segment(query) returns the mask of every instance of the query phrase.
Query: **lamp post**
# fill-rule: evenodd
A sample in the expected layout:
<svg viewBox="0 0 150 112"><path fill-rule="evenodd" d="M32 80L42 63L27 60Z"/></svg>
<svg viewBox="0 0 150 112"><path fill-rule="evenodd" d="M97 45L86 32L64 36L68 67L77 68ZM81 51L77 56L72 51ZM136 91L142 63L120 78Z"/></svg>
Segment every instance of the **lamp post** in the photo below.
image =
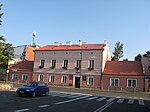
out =
<svg viewBox="0 0 150 112"><path fill-rule="evenodd" d="M80 52L80 87L82 83L81 84L82 80L82 40L79 40Z"/></svg>
<svg viewBox="0 0 150 112"><path fill-rule="evenodd" d="M7 75L6 73L6 77L5 81L7 82L9 79L9 70L7 69L6 71Z"/></svg>

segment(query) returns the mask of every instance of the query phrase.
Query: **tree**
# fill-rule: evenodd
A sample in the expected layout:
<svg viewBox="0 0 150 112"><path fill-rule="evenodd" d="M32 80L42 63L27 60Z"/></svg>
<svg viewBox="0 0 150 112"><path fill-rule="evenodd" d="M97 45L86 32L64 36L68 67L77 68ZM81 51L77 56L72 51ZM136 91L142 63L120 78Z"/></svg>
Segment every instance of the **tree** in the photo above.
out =
<svg viewBox="0 0 150 112"><path fill-rule="evenodd" d="M123 43L121 43L118 41L115 45L113 54L114 56L113 55L111 60L114 60L112 61L117 60L118 60L123 57Z"/></svg>
<svg viewBox="0 0 150 112"><path fill-rule="evenodd" d="M140 55L142 54L137 54L139 55L135 56L134 60L137 61L141 61L142 56Z"/></svg>
<svg viewBox="0 0 150 112"><path fill-rule="evenodd" d="M8 62L13 58L14 54L14 49L12 45L13 44L8 43L4 43L3 47L4 45L4 48L2 52L4 58L3 59L3 66L6 68L8 68Z"/></svg>
<svg viewBox="0 0 150 112"><path fill-rule="evenodd" d="M146 57L150 57L150 50L149 51L145 51L147 52L142 56Z"/></svg>

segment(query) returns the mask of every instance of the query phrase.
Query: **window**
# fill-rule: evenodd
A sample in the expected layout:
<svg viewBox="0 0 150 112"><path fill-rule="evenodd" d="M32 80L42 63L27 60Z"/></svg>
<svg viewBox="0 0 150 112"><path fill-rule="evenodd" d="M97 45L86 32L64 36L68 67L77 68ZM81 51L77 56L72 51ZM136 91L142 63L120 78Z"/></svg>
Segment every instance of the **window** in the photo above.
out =
<svg viewBox="0 0 150 112"><path fill-rule="evenodd" d="M17 80L17 74L12 74L12 78L13 80Z"/></svg>
<svg viewBox="0 0 150 112"><path fill-rule="evenodd" d="M136 87L137 80L135 79L128 79L127 82L127 87Z"/></svg>
<svg viewBox="0 0 150 112"><path fill-rule="evenodd" d="M89 68L94 68L94 60L89 60Z"/></svg>
<svg viewBox="0 0 150 112"><path fill-rule="evenodd" d="M68 60L64 60L63 67L66 67L67 69L68 65Z"/></svg>
<svg viewBox="0 0 150 112"><path fill-rule="evenodd" d="M44 79L44 75L39 75L38 77L38 81L43 81Z"/></svg>
<svg viewBox="0 0 150 112"><path fill-rule="evenodd" d="M49 82L55 82L55 76L50 76Z"/></svg>
<svg viewBox="0 0 150 112"><path fill-rule="evenodd" d="M76 62L76 66L77 68L81 68L81 60L77 60Z"/></svg>
<svg viewBox="0 0 150 112"><path fill-rule="evenodd" d="M61 83L67 83L67 76L62 76L61 81Z"/></svg>
<svg viewBox="0 0 150 112"><path fill-rule="evenodd" d="M56 66L56 60L51 60L51 68L55 68Z"/></svg>
<svg viewBox="0 0 150 112"><path fill-rule="evenodd" d="M43 67L44 67L44 64L45 60L40 60L40 66Z"/></svg>
<svg viewBox="0 0 150 112"><path fill-rule="evenodd" d="M119 79L114 78L110 78L110 86L119 86Z"/></svg>
<svg viewBox="0 0 150 112"><path fill-rule="evenodd" d="M87 84L90 85L94 85L94 78L92 77L88 77L88 79Z"/></svg>
<svg viewBox="0 0 150 112"><path fill-rule="evenodd" d="M22 76L22 80L27 80L28 76L24 74Z"/></svg>

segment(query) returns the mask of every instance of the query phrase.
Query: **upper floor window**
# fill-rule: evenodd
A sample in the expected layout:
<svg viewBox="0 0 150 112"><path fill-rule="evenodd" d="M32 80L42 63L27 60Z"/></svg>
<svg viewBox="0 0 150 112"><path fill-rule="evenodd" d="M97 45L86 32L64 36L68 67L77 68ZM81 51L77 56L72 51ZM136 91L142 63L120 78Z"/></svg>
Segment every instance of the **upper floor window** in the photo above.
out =
<svg viewBox="0 0 150 112"><path fill-rule="evenodd" d="M40 60L40 66L38 67L43 68L44 66L45 60L41 59L43 60Z"/></svg>
<svg viewBox="0 0 150 112"><path fill-rule="evenodd" d="M110 78L110 86L119 86L119 79L115 78Z"/></svg>
<svg viewBox="0 0 150 112"><path fill-rule="evenodd" d="M81 66L81 60L77 60L76 63L76 68L79 68L80 70Z"/></svg>
<svg viewBox="0 0 150 112"><path fill-rule="evenodd" d="M12 80L17 80L17 74L12 74Z"/></svg>
<svg viewBox="0 0 150 112"><path fill-rule="evenodd" d="M128 79L127 82L127 87L136 87L137 85L137 80L135 79Z"/></svg>
<svg viewBox="0 0 150 112"><path fill-rule="evenodd" d="M56 66L56 60L51 60L51 68L55 68Z"/></svg>
<svg viewBox="0 0 150 112"><path fill-rule="evenodd" d="M87 84L90 85L94 85L94 78L92 77L88 77L88 79Z"/></svg>
<svg viewBox="0 0 150 112"><path fill-rule="evenodd" d="M95 69L94 68L94 60L89 60L89 65L88 69L91 70Z"/></svg>
<svg viewBox="0 0 150 112"><path fill-rule="evenodd" d="M64 60L63 67L65 69L67 69L68 65L68 60Z"/></svg>
<svg viewBox="0 0 150 112"><path fill-rule="evenodd" d="M28 76L24 74L22 76L22 80L27 80L28 78Z"/></svg>

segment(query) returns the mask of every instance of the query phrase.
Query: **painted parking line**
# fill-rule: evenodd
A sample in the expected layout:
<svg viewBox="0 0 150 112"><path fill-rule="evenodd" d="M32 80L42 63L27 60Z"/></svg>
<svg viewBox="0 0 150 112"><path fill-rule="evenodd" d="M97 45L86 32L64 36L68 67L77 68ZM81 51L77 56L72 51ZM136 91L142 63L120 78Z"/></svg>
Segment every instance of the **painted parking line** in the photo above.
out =
<svg viewBox="0 0 150 112"><path fill-rule="evenodd" d="M38 106L41 108L48 107L50 105L40 105L42 106Z"/></svg>
<svg viewBox="0 0 150 112"><path fill-rule="evenodd" d="M108 102L113 102L111 101L115 100L115 98L111 98L105 101Z"/></svg>
<svg viewBox="0 0 150 112"><path fill-rule="evenodd" d="M127 103L129 104L133 104L134 102L133 98L132 100L131 98L130 101L129 99Z"/></svg>
<svg viewBox="0 0 150 112"><path fill-rule="evenodd" d="M99 97L91 97L89 98L85 99L87 100L92 100L97 98Z"/></svg>
<svg viewBox="0 0 150 112"><path fill-rule="evenodd" d="M141 105L145 105L144 101L142 100L138 100L140 106Z"/></svg>
<svg viewBox="0 0 150 112"><path fill-rule="evenodd" d="M29 110L31 109L23 109L19 110L15 110L14 112L24 112Z"/></svg>
<svg viewBox="0 0 150 112"><path fill-rule="evenodd" d="M125 99L120 99L116 102L118 103L122 103L124 100Z"/></svg>
<svg viewBox="0 0 150 112"><path fill-rule="evenodd" d="M56 105L57 103L57 105L66 103L75 101L89 97L91 96L82 96L84 97L79 97L74 99L63 101L55 103Z"/></svg>
<svg viewBox="0 0 150 112"><path fill-rule="evenodd" d="M105 110L107 108L113 104L113 102L109 102L107 103L96 110L93 112L101 112Z"/></svg>
<svg viewBox="0 0 150 112"><path fill-rule="evenodd" d="M106 97L103 97L96 100L97 101L101 101L106 99Z"/></svg>

